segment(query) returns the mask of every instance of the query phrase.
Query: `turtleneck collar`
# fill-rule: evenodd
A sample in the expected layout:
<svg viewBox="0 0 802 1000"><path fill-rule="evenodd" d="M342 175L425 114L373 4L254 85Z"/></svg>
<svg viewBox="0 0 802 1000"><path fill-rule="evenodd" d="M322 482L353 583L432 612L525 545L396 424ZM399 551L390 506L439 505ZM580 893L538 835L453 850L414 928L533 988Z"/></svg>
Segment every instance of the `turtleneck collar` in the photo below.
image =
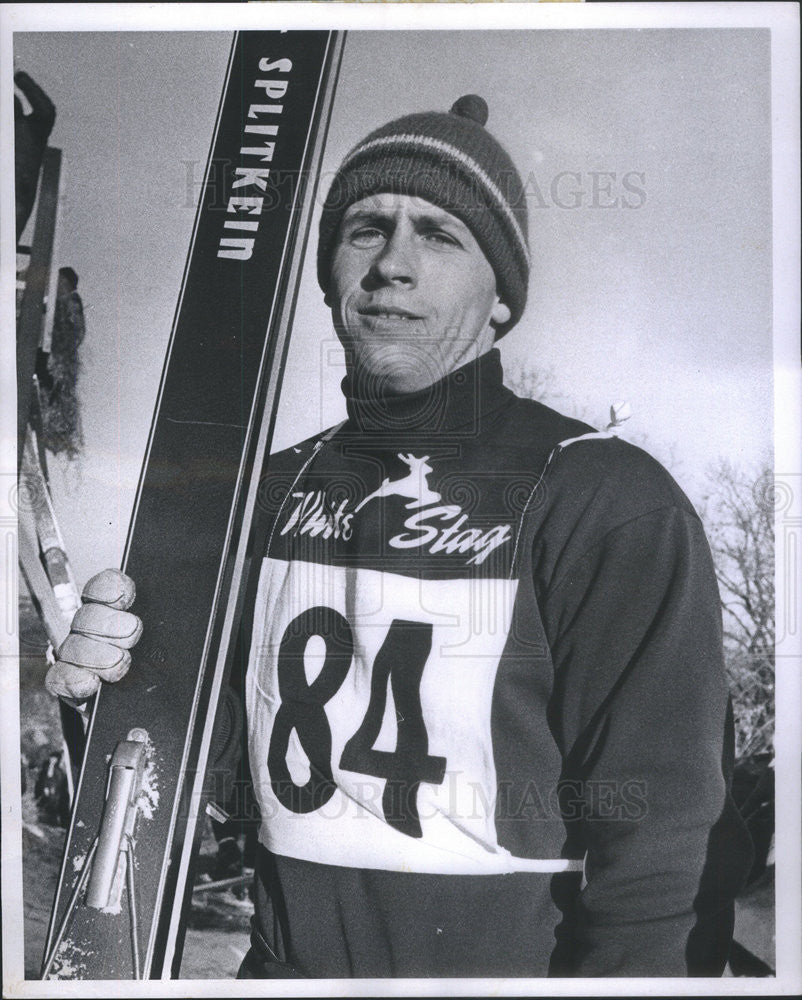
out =
<svg viewBox="0 0 802 1000"><path fill-rule="evenodd" d="M409 393L362 396L353 395L350 378L346 377L342 383L350 425L361 433L435 433L460 429L478 431L487 418L516 397L504 384L499 350L494 348L424 389Z"/></svg>

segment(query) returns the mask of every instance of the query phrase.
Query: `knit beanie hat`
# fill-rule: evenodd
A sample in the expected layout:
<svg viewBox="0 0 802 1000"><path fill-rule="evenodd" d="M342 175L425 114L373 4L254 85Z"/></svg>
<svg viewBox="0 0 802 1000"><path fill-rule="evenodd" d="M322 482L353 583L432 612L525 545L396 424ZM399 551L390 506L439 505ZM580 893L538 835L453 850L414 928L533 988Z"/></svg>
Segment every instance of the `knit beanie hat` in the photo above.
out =
<svg viewBox="0 0 802 1000"><path fill-rule="evenodd" d="M461 219L473 233L495 273L499 297L511 310L511 320L497 328L496 340L510 330L521 317L526 303L529 269L527 210L521 178L506 151L484 127L488 116L487 103L478 95L467 95L457 100L448 113L426 112L401 117L373 131L347 155L333 181L325 201L320 224L317 262L319 283L324 292L328 291L332 257L340 223L347 207L362 199L378 193L405 194L425 199Z"/></svg>

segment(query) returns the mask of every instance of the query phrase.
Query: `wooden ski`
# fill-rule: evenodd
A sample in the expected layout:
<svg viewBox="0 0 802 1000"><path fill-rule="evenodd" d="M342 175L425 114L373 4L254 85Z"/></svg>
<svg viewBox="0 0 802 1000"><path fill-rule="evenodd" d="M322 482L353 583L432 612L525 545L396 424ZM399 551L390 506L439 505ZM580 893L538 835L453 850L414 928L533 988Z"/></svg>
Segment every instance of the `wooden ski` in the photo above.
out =
<svg viewBox="0 0 802 1000"><path fill-rule="evenodd" d="M326 32L241 32L235 36L123 563L137 585L136 611L145 625L129 674L118 684L105 686L96 699L43 964L43 978L80 979L167 978L178 975L193 842L204 810L203 783L216 710L229 669L250 558L248 542L262 464L268 448L343 40L342 34ZM208 181L214 163L216 184Z"/></svg>
<svg viewBox="0 0 802 1000"><path fill-rule="evenodd" d="M51 645L55 648L66 633L71 619L80 602L50 496L45 450L41 443L41 413L37 378L34 374L38 347L49 350L54 320L58 272L54 264L58 246L59 218L64 175L62 150L48 146L44 151L38 186L38 201L31 248L18 246L18 252L29 257L22 284L22 296L17 323L18 426L18 468L20 480L32 502L19 511L20 566ZM83 722L78 712L62 701L59 708L64 744L64 766L71 804L74 796L74 778L81 764L85 742Z"/></svg>
<svg viewBox="0 0 802 1000"><path fill-rule="evenodd" d="M25 284L17 324L16 352L18 397L17 402L18 431L17 436L18 469L23 456L26 430L29 421L37 349L42 339L46 302L52 322L55 299L55 277L52 266L54 248L56 239L62 158L62 150L48 146L44 152L38 191L38 204L30 256L25 276Z"/></svg>

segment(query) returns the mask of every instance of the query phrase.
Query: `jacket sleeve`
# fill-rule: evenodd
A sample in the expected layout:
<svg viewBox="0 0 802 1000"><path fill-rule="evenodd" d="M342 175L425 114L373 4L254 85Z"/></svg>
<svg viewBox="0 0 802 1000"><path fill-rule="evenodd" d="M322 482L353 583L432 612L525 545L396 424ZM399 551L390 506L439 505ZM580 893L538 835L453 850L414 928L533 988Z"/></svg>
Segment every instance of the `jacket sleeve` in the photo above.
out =
<svg viewBox="0 0 802 1000"><path fill-rule="evenodd" d="M719 596L708 545L698 519L689 511L671 505L640 515L606 532L554 581L542 606L555 668L555 686L549 718L564 761L560 795L571 851L586 851L585 880L571 916L572 975L583 976L686 976L686 943L695 920L694 907L711 832L724 807L726 791L721 758L728 696L723 664Z"/></svg>

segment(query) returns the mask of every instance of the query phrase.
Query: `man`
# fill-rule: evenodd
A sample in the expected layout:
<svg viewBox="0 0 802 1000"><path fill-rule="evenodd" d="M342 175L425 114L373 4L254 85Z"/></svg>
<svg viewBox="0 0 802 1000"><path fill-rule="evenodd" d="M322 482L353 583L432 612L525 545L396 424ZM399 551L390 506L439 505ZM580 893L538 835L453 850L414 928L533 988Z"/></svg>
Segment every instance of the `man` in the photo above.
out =
<svg viewBox="0 0 802 1000"><path fill-rule="evenodd" d="M20 70L14 74L14 82L30 104L31 110L27 115L15 92L14 98L16 237L18 242L24 231L35 202L37 186L45 149L56 118L56 109L49 97L26 72Z"/></svg>
<svg viewBox="0 0 802 1000"><path fill-rule="evenodd" d="M253 943L241 976L418 976L672 975L722 971L731 929L731 889L721 890L722 870L705 869L708 850L731 825L728 814L726 709L717 587L702 527L688 501L663 469L640 450L506 390L494 342L520 320L530 274L526 210L520 177L505 151L486 129L487 106L471 95L445 113L422 113L395 120L372 133L345 158L323 207L317 270L347 360L347 422L269 459L267 496L279 498L256 530L262 566L248 598L244 635L251 638L246 687L251 770L261 814ZM107 666L114 677L124 671L139 626L133 615L90 606L79 613L49 683L60 695L88 694ZM101 588L127 582L107 573L94 581L95 599L111 603Z"/></svg>

